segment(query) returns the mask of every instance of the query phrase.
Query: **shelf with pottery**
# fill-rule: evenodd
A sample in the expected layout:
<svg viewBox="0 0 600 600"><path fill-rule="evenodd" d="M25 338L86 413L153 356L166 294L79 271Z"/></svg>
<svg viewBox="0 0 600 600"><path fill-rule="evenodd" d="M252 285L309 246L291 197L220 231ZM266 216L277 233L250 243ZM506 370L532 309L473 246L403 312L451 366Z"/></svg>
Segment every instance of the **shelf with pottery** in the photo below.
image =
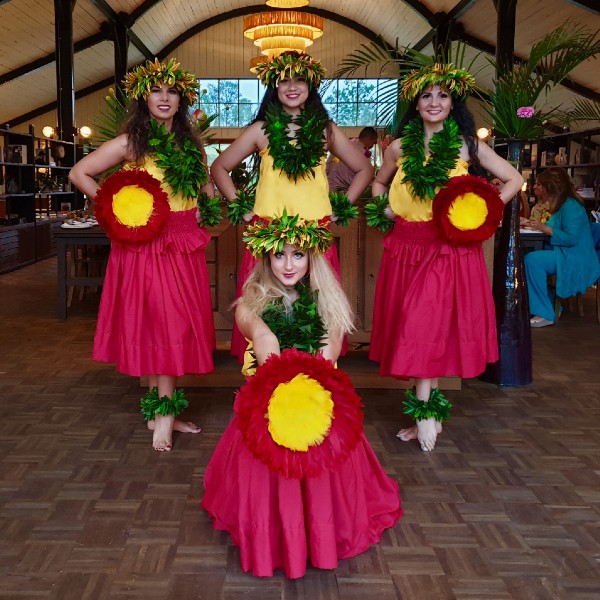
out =
<svg viewBox="0 0 600 600"><path fill-rule="evenodd" d="M575 132L568 132L547 136L531 143L531 159L529 165L525 164L524 173L529 172L528 186L532 188L537 173L545 168L552 166L560 166L566 169L571 177L579 194L584 200L588 209L597 209L600 204L600 127Z"/></svg>
<svg viewBox="0 0 600 600"><path fill-rule="evenodd" d="M68 181L68 174L77 157L77 148L74 143L35 136L33 126L29 127L29 133L13 132L7 124L0 127L0 274L34 263L56 253L52 230L62 223L62 214L77 207L78 195L71 187Z"/></svg>

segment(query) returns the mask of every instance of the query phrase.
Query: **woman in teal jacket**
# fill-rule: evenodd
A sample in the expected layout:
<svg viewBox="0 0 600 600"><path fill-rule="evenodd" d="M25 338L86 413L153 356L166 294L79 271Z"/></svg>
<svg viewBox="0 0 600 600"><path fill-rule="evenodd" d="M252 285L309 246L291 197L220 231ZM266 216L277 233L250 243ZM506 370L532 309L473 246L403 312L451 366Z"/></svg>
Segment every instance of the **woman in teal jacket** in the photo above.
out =
<svg viewBox="0 0 600 600"><path fill-rule="evenodd" d="M576 192L569 176L563 168L554 167L543 170L537 177L537 184L545 189L550 199L550 211L553 216L544 224L534 219L528 224L533 228L549 235L551 249L531 252L525 256L525 267L528 286L532 327L542 327L554 324L554 294L548 287L547 279L549 275L556 275L556 294L563 298L585 292L600 276L600 263L594 247L589 220L582 200Z"/></svg>

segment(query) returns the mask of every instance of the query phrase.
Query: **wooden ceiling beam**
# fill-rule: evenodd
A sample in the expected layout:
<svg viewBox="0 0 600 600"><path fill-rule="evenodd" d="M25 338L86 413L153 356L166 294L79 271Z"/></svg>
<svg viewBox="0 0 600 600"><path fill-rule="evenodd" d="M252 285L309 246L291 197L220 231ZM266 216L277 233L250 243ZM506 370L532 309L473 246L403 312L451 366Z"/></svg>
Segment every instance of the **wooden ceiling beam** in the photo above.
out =
<svg viewBox="0 0 600 600"><path fill-rule="evenodd" d="M90 0L114 26L125 29L132 44L143 54L146 59L151 60L155 59L155 54L151 51L131 29L132 26L135 22L135 20L125 13L117 14L105 0Z"/></svg>

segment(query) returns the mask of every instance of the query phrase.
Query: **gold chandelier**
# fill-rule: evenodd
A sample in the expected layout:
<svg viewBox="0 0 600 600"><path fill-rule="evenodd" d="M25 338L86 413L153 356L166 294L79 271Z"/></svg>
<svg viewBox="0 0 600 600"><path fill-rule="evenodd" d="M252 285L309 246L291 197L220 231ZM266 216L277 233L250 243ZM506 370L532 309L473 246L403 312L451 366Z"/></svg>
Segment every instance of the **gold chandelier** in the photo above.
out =
<svg viewBox="0 0 600 600"><path fill-rule="evenodd" d="M266 0L266 5L276 8L294 8L301 7L305 6L309 4L309 0Z"/></svg>
<svg viewBox="0 0 600 600"><path fill-rule="evenodd" d="M307 47L311 45L313 41L323 35L323 18L312 14L288 10L279 10L250 15L244 18L244 35L252 40L254 44L260 49L261 55L251 60L251 69L266 56L270 58L278 55L285 51L292 50L305 53ZM296 7L308 5L308 0L267 0L267 5L275 7Z"/></svg>

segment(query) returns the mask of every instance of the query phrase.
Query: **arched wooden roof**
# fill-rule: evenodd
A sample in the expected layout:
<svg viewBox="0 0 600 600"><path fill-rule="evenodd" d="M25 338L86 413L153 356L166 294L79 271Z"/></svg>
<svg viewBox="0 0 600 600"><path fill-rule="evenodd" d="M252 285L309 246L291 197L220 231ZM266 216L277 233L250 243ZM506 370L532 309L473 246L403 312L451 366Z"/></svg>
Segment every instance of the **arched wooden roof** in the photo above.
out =
<svg viewBox="0 0 600 600"><path fill-rule="evenodd" d="M424 49L439 31L450 30L450 34L466 41L473 49L494 54L498 33L497 4L516 2L515 57L526 57L531 46L547 32L568 21L586 26L593 31L600 30L600 0L417 0L312 0L307 10L361 33L361 38L376 39L379 35L392 44L398 39L402 44ZM239 0L57 0L66 4L73 3L73 24L75 89L78 97L107 86L114 75L114 48L111 38L115 25L129 33L128 66L133 66L147 57L165 56L187 39L223 21L268 9L263 2ZM0 122L22 123L53 108L57 98L56 85L54 3L49 0L0 0ZM572 93L600 101L600 81L597 61L589 61L576 69L567 83Z"/></svg>

